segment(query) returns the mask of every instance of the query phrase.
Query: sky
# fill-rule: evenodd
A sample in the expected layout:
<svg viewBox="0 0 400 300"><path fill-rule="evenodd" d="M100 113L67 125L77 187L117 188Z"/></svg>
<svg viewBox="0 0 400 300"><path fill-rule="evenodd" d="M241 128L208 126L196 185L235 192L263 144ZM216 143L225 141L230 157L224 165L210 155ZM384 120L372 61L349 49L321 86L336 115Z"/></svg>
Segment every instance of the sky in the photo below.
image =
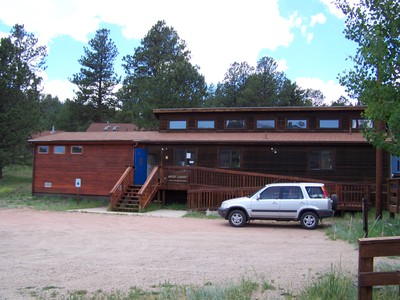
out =
<svg viewBox="0 0 400 300"><path fill-rule="evenodd" d="M132 55L152 26L160 20L165 20L167 26L174 28L181 39L185 41L188 49L191 53L191 62L199 67L199 71L205 78L207 84L222 82L231 64L245 62L254 67L262 56L270 56L277 61L279 70L284 72L289 79L305 89L310 88L322 90L326 98L325 102L329 104L342 96L346 96L345 88L339 85L338 76L351 68L352 64L348 57L355 54L356 46L353 42L346 39L343 33L345 17L329 0L249 0L245 1L233 0L145 0L36 0L0 0L0 37L6 37L15 24L24 25L26 31L34 34L39 40L39 44L47 46L48 56L46 61L47 68L42 75L44 92L58 97L62 102L67 98L73 99L76 88L69 80L74 74L79 73L81 66L78 61L84 54L84 47L88 47L88 41L94 37L96 30L107 27L111 32L111 37L120 53L115 63L115 71L124 78L125 74L121 65L123 56Z"/></svg>

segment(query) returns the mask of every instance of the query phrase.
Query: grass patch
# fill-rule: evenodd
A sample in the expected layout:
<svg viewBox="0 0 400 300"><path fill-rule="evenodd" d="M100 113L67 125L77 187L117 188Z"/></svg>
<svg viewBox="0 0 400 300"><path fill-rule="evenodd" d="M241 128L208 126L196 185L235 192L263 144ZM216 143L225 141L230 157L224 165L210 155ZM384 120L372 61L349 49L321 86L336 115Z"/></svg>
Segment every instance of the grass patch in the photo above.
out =
<svg viewBox="0 0 400 300"><path fill-rule="evenodd" d="M89 293L86 291L71 291L64 295L61 290L59 293L52 289L44 290L36 297L39 299L59 299L82 300L95 300L99 299L116 300L134 300L138 299L149 300L185 299L192 300L198 300L202 299L213 300L227 299L232 300L237 300L252 299L252 297L259 289L259 283L243 277L238 283L214 286L209 282L200 287L176 285L166 282L157 286L153 287L148 291L133 286L129 291L118 291L106 292L99 290L93 293Z"/></svg>
<svg viewBox="0 0 400 300"><path fill-rule="evenodd" d="M345 275L339 271L331 270L331 272L327 274L322 275L319 279L306 288L299 294L298 299L303 300L313 299L330 300L338 300L357 299L357 287L354 279L350 277Z"/></svg>
<svg viewBox="0 0 400 300"><path fill-rule="evenodd" d="M340 239L356 245L358 244L358 239L364 237L362 214L360 213L347 213L343 216L334 218L331 226L327 227L326 233L330 239L335 240ZM400 236L400 216L396 214L395 218L390 218L388 212L383 212L382 219L375 220L375 210L370 210L368 217L368 237L375 237L396 236Z"/></svg>

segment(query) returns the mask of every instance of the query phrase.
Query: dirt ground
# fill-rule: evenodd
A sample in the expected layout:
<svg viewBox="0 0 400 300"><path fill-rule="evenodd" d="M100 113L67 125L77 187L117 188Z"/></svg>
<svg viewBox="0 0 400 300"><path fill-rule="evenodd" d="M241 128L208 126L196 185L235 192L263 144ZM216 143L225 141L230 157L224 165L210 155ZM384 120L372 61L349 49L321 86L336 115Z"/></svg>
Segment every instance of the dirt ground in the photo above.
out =
<svg viewBox="0 0 400 300"><path fill-rule="evenodd" d="M328 240L321 228L311 231L302 229L298 223L281 223L262 221L256 221L243 228L231 228L224 219L206 219L151 217L124 215L112 215L71 212L62 213L24 209L0 209L0 299L29 299L33 292L40 292L49 288L56 289L58 293L76 290L96 291L129 290L132 286L148 290L161 284L173 284L202 286L207 283L220 284L236 282L243 278L249 278L258 282L269 281L276 289L275 294L284 291L297 292L320 275L334 268L356 275L358 254L353 246L345 242Z"/></svg>

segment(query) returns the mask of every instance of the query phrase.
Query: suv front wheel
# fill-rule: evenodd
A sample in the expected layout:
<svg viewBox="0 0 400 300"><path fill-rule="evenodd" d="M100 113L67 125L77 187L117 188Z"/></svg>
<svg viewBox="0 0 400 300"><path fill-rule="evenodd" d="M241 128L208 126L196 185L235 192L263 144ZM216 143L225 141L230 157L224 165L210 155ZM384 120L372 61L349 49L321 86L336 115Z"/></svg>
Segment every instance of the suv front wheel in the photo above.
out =
<svg viewBox="0 0 400 300"><path fill-rule="evenodd" d="M309 211L304 213L303 213L300 220L302 227L306 229L315 229L318 225L318 220L319 222L318 216L313 212Z"/></svg>
<svg viewBox="0 0 400 300"><path fill-rule="evenodd" d="M245 213L241 210L233 210L229 215L228 219L231 226L236 227L242 227L246 224L247 220L247 217Z"/></svg>

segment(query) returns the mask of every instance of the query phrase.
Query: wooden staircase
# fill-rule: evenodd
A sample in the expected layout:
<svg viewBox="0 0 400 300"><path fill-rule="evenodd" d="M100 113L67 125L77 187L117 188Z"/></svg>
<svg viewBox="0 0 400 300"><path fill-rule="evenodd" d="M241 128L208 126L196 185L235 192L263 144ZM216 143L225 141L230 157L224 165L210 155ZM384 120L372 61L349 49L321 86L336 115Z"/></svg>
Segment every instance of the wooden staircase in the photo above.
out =
<svg viewBox="0 0 400 300"><path fill-rule="evenodd" d="M125 192L122 196L120 200L115 206L112 210L114 211L127 212L138 212L139 210L139 198L137 194L141 188L141 186L140 185L136 185L130 184L127 188Z"/></svg>

